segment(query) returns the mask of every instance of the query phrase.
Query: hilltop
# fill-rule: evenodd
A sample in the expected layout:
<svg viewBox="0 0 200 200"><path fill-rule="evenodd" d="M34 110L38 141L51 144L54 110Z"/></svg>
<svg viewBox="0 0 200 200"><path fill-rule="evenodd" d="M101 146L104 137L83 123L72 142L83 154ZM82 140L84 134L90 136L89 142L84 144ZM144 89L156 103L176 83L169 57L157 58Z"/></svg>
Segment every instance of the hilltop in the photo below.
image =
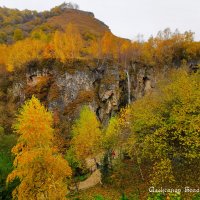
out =
<svg viewBox="0 0 200 200"><path fill-rule="evenodd" d="M105 32L109 32L110 30L108 26L99 20L95 18L94 14L91 12L82 11L77 9L78 7L71 4L62 3L61 5L51 9L50 11L46 11L40 12L29 10L23 10L21 11L17 9L12 9L4 7L0 7L0 43L5 43L9 44L14 42L18 38L22 39L30 36L34 35L36 31L42 31L46 34L50 34L55 32L57 30L64 30L69 23L73 23L80 31L83 36L87 37L91 34L94 36L102 36Z"/></svg>
<svg viewBox="0 0 200 200"><path fill-rule="evenodd" d="M69 23L73 23L80 31L83 35L85 35L89 33L99 36L103 35L106 31L109 31L109 27L99 20L95 18L94 14L90 12L80 11L82 10L69 9L65 9L60 15L54 16L48 19L46 23L52 27L59 27L64 30Z"/></svg>

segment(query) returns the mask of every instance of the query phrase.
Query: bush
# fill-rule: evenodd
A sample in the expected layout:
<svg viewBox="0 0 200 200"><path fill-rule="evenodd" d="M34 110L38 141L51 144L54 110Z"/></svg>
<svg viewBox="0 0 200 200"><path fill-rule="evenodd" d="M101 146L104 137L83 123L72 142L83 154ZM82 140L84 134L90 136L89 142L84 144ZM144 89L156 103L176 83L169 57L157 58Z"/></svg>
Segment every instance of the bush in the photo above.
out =
<svg viewBox="0 0 200 200"><path fill-rule="evenodd" d="M149 195L147 200L165 200L165 195L161 193L154 193L156 194L151 194Z"/></svg>
<svg viewBox="0 0 200 200"><path fill-rule="evenodd" d="M11 148L13 147L16 142L16 137L13 135L2 135L4 136L0 137L0 175L0 199L8 200L12 199L12 195L11 195L13 190L16 186L18 184L18 180L15 180L13 183L6 185L6 179L8 175L12 170L13 169L12 165L13 159L11 152ZM0 130L1 132L1 128Z"/></svg>
<svg viewBox="0 0 200 200"><path fill-rule="evenodd" d="M148 200L165 200L167 195L168 194L158 193L153 193L155 194L150 194L148 198ZM176 193L173 193L169 194L169 196L170 200L181 200L181 198L180 194Z"/></svg>
<svg viewBox="0 0 200 200"><path fill-rule="evenodd" d="M1 138L4 134L4 129L1 125L0 127L0 136Z"/></svg>
<svg viewBox="0 0 200 200"><path fill-rule="evenodd" d="M121 200L128 200L128 199L124 193L123 193L120 199Z"/></svg>
<svg viewBox="0 0 200 200"><path fill-rule="evenodd" d="M94 200L105 200L103 196L102 195L98 195L94 197Z"/></svg>
<svg viewBox="0 0 200 200"><path fill-rule="evenodd" d="M199 200L200 198L200 193L197 193L197 195L196 193L192 199L193 200Z"/></svg>
<svg viewBox="0 0 200 200"><path fill-rule="evenodd" d="M171 200L181 200L181 198L180 194L174 193L176 194L173 193L169 195Z"/></svg>

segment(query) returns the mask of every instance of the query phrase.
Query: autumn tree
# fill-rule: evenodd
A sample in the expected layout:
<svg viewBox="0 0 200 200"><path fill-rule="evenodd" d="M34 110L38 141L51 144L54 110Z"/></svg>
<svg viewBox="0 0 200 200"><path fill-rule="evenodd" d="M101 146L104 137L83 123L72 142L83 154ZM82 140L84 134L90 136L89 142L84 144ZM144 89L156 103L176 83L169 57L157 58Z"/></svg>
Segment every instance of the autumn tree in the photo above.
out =
<svg viewBox="0 0 200 200"><path fill-rule="evenodd" d="M146 65L155 66L153 65L157 64L155 60L155 56L156 52L155 52L157 48L155 48L156 44L155 46L155 42L153 38L149 38L148 42L144 43L142 43L142 54L141 59L143 64L144 63Z"/></svg>
<svg viewBox="0 0 200 200"><path fill-rule="evenodd" d="M8 54L7 63L7 70L9 71L13 71L14 69L21 68L26 64L30 62L36 60L41 60L39 59L43 58L43 51L46 44L40 41L36 40L28 39L24 39L26 40L19 41L14 44L11 46Z"/></svg>
<svg viewBox="0 0 200 200"><path fill-rule="evenodd" d="M106 149L110 151L121 148L121 150L125 147L127 143L127 139L129 138L130 132L129 120L130 116L130 108L128 107L124 108L122 108L118 114L110 119L108 124L104 131L103 144L105 149Z"/></svg>
<svg viewBox="0 0 200 200"><path fill-rule="evenodd" d="M103 139L103 144L105 155L104 159L108 159L112 167L112 159L114 158L118 158L118 162L123 160L123 155L127 153L128 153L127 145L128 147L129 145L129 141L131 137L133 138L131 133L130 118L130 111L131 111L129 106L126 107L121 109L119 113L115 116L110 119L108 124L105 128L103 134L104 132ZM137 154L135 144L131 143L133 144L131 144L134 149L134 154L137 158ZM112 153L116 156L113 157ZM140 166L138 162L139 167L140 169Z"/></svg>
<svg viewBox="0 0 200 200"><path fill-rule="evenodd" d="M5 71L6 69L8 55L9 51L9 47L3 44L0 44L0 73Z"/></svg>
<svg viewBox="0 0 200 200"><path fill-rule="evenodd" d="M66 41L67 49L66 49L68 52L69 58L76 58L80 57L81 50L83 47L83 40L81 35L78 29L75 25L71 24L68 24L65 31L65 43Z"/></svg>
<svg viewBox="0 0 200 200"><path fill-rule="evenodd" d="M89 107L85 106L81 110L79 119L77 120L73 126L72 131L73 138L72 139L72 146L76 155L78 159L84 162L86 158L94 158L101 152L102 138L102 134L100 128L100 123L97 118L95 112L91 111Z"/></svg>
<svg viewBox="0 0 200 200"><path fill-rule="evenodd" d="M136 41L134 41L133 43L132 41L131 48L131 59L133 62L137 62L137 63L141 62L141 60L143 53L142 44Z"/></svg>
<svg viewBox="0 0 200 200"><path fill-rule="evenodd" d="M68 59L80 58L80 53L83 46L83 41L82 37L77 28L77 27L70 23L70 24L67 25L65 32L56 31L53 42L54 45L56 58L60 59L62 61L60 62L64 62Z"/></svg>
<svg viewBox="0 0 200 200"><path fill-rule="evenodd" d="M199 42L195 42L193 38L194 38L194 33L190 32L180 33L177 29L174 33L168 28L163 31L159 31L156 37L151 36L145 43L145 41L141 42L137 41L132 42L131 47L129 50L130 54L129 59L133 62L135 62L150 66L162 67L165 66L175 66L173 65L179 66L184 59L188 62L197 62L197 58L200 53L200 46Z"/></svg>
<svg viewBox="0 0 200 200"><path fill-rule="evenodd" d="M31 38L40 40L46 42L48 42L50 39L50 34L46 34L43 30L39 29L37 30L35 30L31 32Z"/></svg>
<svg viewBox="0 0 200 200"><path fill-rule="evenodd" d="M124 63L128 59L130 52L130 47L131 43L130 41L125 39L119 38L115 36L111 33L106 31L102 38L96 38L92 39L89 43L89 47L88 47L90 55L91 55L96 58L102 59L109 58L120 59L118 60Z"/></svg>
<svg viewBox="0 0 200 200"><path fill-rule="evenodd" d="M89 44L88 50L90 55L94 58L102 59L100 58L102 58L102 46L101 39L97 38L96 38L92 40L91 40Z"/></svg>
<svg viewBox="0 0 200 200"><path fill-rule="evenodd" d="M66 48L66 44L64 38L64 33L60 32L61 31L56 31L54 35L53 41L53 45L55 53L55 57L62 62L65 62L66 59L68 54L65 48Z"/></svg>
<svg viewBox="0 0 200 200"><path fill-rule="evenodd" d="M125 69L127 69L127 67L131 58L131 42L127 40L119 40L118 51L118 55L119 61L123 64Z"/></svg>
<svg viewBox="0 0 200 200"><path fill-rule="evenodd" d="M184 69L175 70L166 80L161 83L158 90L136 101L131 108L131 115L132 133L130 139L133 143L129 146L132 150L133 144L137 144L141 157L152 160L156 171L153 172L154 176L153 180L155 184L162 185L171 182L169 181L179 180L186 181L185 177L181 176L179 172L183 169L186 170L191 168L190 164L197 167L192 167L195 172L188 172L188 176L192 177L190 181L194 178L195 173L200 173L198 169L200 157L200 139L199 134L200 126L200 89L200 77L198 72L190 75ZM167 169L164 165L168 166Z"/></svg>
<svg viewBox="0 0 200 200"><path fill-rule="evenodd" d="M17 178L20 180L20 184L16 188L13 193L13 198L16 198L20 200L24 200L28 199L32 200L39 199L48 199L52 200L59 199L65 199L67 192L66 177L71 176L71 169L68 165L67 161L62 158L52 147L53 134L52 123L53 123L52 114L46 110L44 106L40 103L38 99L33 96L32 99L28 100L25 104L20 110L17 116L16 122L13 127L15 131L19 136L17 144L13 147L12 151L15 156L14 164L14 169L10 175L8 176L7 181L10 182Z"/></svg>
<svg viewBox="0 0 200 200"><path fill-rule="evenodd" d="M116 37L110 32L106 32L102 38L101 42L102 44L102 51L103 55L107 58L116 58L117 56L117 48Z"/></svg>

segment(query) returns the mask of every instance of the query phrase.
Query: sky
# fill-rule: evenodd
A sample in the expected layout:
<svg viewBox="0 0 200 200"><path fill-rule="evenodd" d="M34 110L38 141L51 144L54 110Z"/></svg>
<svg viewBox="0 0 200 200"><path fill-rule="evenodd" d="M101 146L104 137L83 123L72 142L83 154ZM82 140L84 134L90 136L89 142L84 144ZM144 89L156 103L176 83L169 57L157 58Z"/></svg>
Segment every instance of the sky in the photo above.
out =
<svg viewBox="0 0 200 200"><path fill-rule="evenodd" d="M199 10L200 6L200 0L122 0L72 0L71 2L77 3L81 10L90 11L94 13L95 17L99 19L108 25L113 33L118 36L131 39L136 39L137 34L143 34L145 39L146 39L152 35L156 35L159 30L163 30L169 27L173 31L177 28L182 32L191 30L191 31L195 32L195 40L200 40L200 14ZM64 0L0 0L0 6L5 6L9 8L16 8L21 10L26 9L42 11L51 9L51 8L64 2ZM69 2L68 0L65 2Z"/></svg>

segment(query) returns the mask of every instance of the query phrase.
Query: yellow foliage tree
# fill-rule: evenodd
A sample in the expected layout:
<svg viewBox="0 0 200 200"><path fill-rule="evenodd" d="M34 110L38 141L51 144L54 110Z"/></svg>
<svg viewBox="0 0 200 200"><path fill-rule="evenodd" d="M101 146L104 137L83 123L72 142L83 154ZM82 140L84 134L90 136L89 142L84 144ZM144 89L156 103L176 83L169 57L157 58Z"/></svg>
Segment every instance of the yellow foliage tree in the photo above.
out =
<svg viewBox="0 0 200 200"><path fill-rule="evenodd" d="M7 60L7 56L9 51L9 47L3 44L1 45L0 46L0 72L1 72L5 71L6 67Z"/></svg>
<svg viewBox="0 0 200 200"><path fill-rule="evenodd" d="M102 41L102 51L104 55L104 56L111 57L109 56L116 58L117 56L117 46L116 37L110 32L106 32L103 37L101 43Z"/></svg>
<svg viewBox="0 0 200 200"><path fill-rule="evenodd" d="M13 198L16 198L20 200L32 200L39 199L41 200L46 199L51 200L60 199L66 199L65 197L67 193L66 177L71 176L71 169L68 165L67 161L62 158L52 147L53 133L52 125L53 121L52 114L47 111L44 106L41 105L39 100L33 96L31 100L27 101L20 111L17 117L17 122L14 124L14 128L19 137L18 141L15 147L13 147L12 151L15 155L14 165L14 169L8 177L7 180L8 182L12 181L16 178L19 178L20 182L19 186L14 190L13 194Z"/></svg>
<svg viewBox="0 0 200 200"><path fill-rule="evenodd" d="M127 108L122 108L120 112L117 116L111 118L107 127L106 127L103 140L104 148L107 149L113 150L114 149L121 148L121 149L126 146L127 142L128 137L129 139L130 131L130 127L129 123L130 119L130 107L125 107Z"/></svg>
<svg viewBox="0 0 200 200"><path fill-rule="evenodd" d="M61 60L61 62L65 62L68 59L72 59L80 57L80 52L83 46L83 40L79 31L74 25L70 23L66 28L66 29L64 33L62 32L56 31L53 42L55 51L55 55L57 59Z"/></svg>
<svg viewBox="0 0 200 200"><path fill-rule="evenodd" d="M126 40L122 41L121 42L121 43L119 47L119 57L122 63L124 64L125 68L126 68L128 63L127 62L129 59L130 61L130 56L131 42L130 42Z"/></svg>
<svg viewBox="0 0 200 200"><path fill-rule="evenodd" d="M186 181L185 176L180 178L181 170L187 170L192 168L193 172L188 170L187 175L189 177L195 177L195 173L199 175L199 168L200 152L199 154L200 140L199 134L200 126L200 77L199 72L188 74L183 68L173 72L173 74L159 84L158 90L155 91L134 102L134 103L131 107L131 118L130 122L132 130L128 147L134 151L134 144L136 144L138 148L141 159L151 159L154 163L154 169L157 171L153 171L155 184L160 184L161 187L165 180L169 183L173 180L173 173L171 173L170 164L174 173L175 179L185 183ZM199 178L195 180L199 183ZM157 172L159 168L161 172ZM163 180L159 177L163 176Z"/></svg>
<svg viewBox="0 0 200 200"><path fill-rule="evenodd" d="M91 41L90 40L90 45L88 49L89 53L92 57L100 59L101 57L102 59L102 44L100 39L95 39Z"/></svg>
<svg viewBox="0 0 200 200"><path fill-rule="evenodd" d="M9 71L13 71L14 69L23 67L23 65L29 62L34 60L38 60L42 58L43 56L43 52L45 45L46 44L42 42L37 40L27 39L25 40L19 41L12 45L10 50L9 53L7 63L7 70Z"/></svg>
<svg viewBox="0 0 200 200"><path fill-rule="evenodd" d="M73 126L72 135L73 133L72 145L76 154L78 159L84 161L87 157L93 158L99 153L101 148L102 134L100 128L100 123L97 119L96 114L90 110L87 106L84 106L82 110L81 109L80 117Z"/></svg>

